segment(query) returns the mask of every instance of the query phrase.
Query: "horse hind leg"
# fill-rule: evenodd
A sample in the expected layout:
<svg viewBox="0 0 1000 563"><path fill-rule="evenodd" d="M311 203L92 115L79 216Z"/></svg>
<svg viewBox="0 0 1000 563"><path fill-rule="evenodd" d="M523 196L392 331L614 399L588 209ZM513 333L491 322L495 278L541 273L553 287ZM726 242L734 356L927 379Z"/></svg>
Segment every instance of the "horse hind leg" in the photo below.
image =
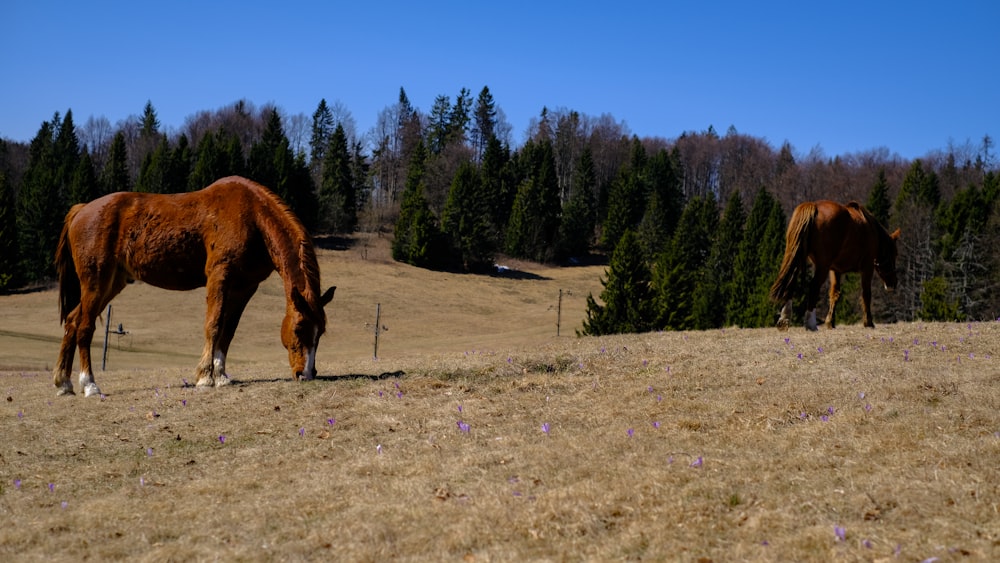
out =
<svg viewBox="0 0 1000 563"><path fill-rule="evenodd" d="M127 278L124 272L117 271L109 276L101 278L97 288L89 287L82 290L77 327L77 345L79 349L81 364L81 368L78 379L85 397L98 396L103 395L95 381L91 358L91 349L92 341L96 328L96 321L107 304L126 286Z"/></svg>
<svg viewBox="0 0 1000 563"><path fill-rule="evenodd" d="M792 300L788 299L785 303L780 311L780 315L777 324L777 328L781 331L785 331L789 328L791 321Z"/></svg>
<svg viewBox="0 0 1000 563"><path fill-rule="evenodd" d="M54 374L54 384L57 388L57 395L75 395L71 377L74 358L77 348L77 322L81 308L78 304L66 317L64 324L64 333Z"/></svg>
<svg viewBox="0 0 1000 563"><path fill-rule="evenodd" d="M831 270L829 277L829 309L825 321L825 326L830 329L835 328L835 312L837 303L841 295L840 284L840 275L837 273Z"/></svg>
<svg viewBox="0 0 1000 563"><path fill-rule="evenodd" d="M811 281L808 288L806 300L805 326L806 330L814 331L818 330L817 319L815 310L819 297L819 291L823 282L824 273L817 268Z"/></svg>

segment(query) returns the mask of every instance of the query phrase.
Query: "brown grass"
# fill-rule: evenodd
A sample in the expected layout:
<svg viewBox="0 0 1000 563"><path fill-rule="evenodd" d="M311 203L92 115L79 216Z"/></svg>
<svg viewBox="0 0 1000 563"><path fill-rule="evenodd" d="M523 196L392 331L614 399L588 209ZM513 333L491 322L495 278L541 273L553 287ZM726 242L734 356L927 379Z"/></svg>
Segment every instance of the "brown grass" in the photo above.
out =
<svg viewBox="0 0 1000 563"><path fill-rule="evenodd" d="M278 281L272 278L250 305L228 361L237 385L212 391L185 387L201 349L202 293L171 293L136 284L114 301L114 320L131 333L112 343L108 371L97 374L105 399L57 398L49 375L60 333L53 291L0 298L0 420L0 560L473 560L923 560L996 560L1000 553L999 324L905 324L865 330L853 325L816 333L762 329L576 338L587 292L599 293L603 267L556 269L517 263L543 280L441 275L388 262L383 242L370 240L365 261L360 250L320 253L325 280L339 286L320 359L320 381L293 384L277 334L283 305ZM371 327L377 301L384 309L380 359L373 361ZM563 301L563 337L554 336L558 288L571 291Z"/></svg>

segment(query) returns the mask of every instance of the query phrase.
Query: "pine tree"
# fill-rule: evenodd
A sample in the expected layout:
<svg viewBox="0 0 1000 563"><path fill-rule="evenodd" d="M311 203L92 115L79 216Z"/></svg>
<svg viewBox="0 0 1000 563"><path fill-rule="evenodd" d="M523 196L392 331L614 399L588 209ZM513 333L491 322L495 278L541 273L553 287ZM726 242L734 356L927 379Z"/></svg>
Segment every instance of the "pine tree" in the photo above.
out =
<svg viewBox="0 0 1000 563"><path fill-rule="evenodd" d="M605 278L600 281L604 289L600 296L603 305L597 303L592 294L587 297L586 318L583 323L582 335L597 335L621 333L637 333L646 332L652 329L652 320L654 313L650 271L644 259L635 233L629 229L621 236L617 245L613 252Z"/></svg>
<svg viewBox="0 0 1000 563"><path fill-rule="evenodd" d="M335 127L334 118L332 112L328 106L324 97L320 101L312 117L312 129L310 141L311 159L312 166L317 173L321 173L321 165L324 160L327 147L330 145L330 139L333 134Z"/></svg>
<svg viewBox="0 0 1000 563"><path fill-rule="evenodd" d="M440 154L444 149L448 142L449 134L449 120L451 109L450 98L445 95L440 95L436 97L430 112L427 136L428 144L427 149L430 154Z"/></svg>
<svg viewBox="0 0 1000 563"><path fill-rule="evenodd" d="M513 199L508 163L511 161L509 152L494 135L488 141L481 160L480 174L483 187L483 194L490 217L493 231L496 237L496 246L500 249L503 238L503 233L507 226Z"/></svg>
<svg viewBox="0 0 1000 563"><path fill-rule="evenodd" d="M573 185L573 191L563 208L559 232L559 258L569 258L585 256L589 253L591 242L594 236L596 209L595 193L596 181L591 149L587 146L581 154L575 170Z"/></svg>
<svg viewBox="0 0 1000 563"><path fill-rule="evenodd" d="M102 174L101 180L104 194L131 190L131 183L128 168L128 157L125 138L123 132L119 131L113 138Z"/></svg>
<svg viewBox="0 0 1000 563"><path fill-rule="evenodd" d="M601 243L606 248L614 248L618 240L626 230L635 230L642 219L648 199L648 185L646 177L647 158L645 149L637 137L633 137L629 162L622 166L611 188L608 200L609 208L604 222Z"/></svg>
<svg viewBox="0 0 1000 563"><path fill-rule="evenodd" d="M645 210L639 225L639 237L648 257L658 256L669 244L684 207L684 195L676 165L667 151L663 149L651 158L647 165L646 179L648 184L649 195Z"/></svg>
<svg viewBox="0 0 1000 563"><path fill-rule="evenodd" d="M329 145L324 152L325 156L322 166L322 180L319 199L323 215L321 224L326 228L343 233L352 232L357 223L357 200L351 166L351 162L345 130L338 123L331 137Z"/></svg>
<svg viewBox="0 0 1000 563"><path fill-rule="evenodd" d="M135 191L150 193L167 193L168 177L172 154L166 137L161 137L161 141L155 150L147 154L142 161L138 178L135 187Z"/></svg>
<svg viewBox="0 0 1000 563"><path fill-rule="evenodd" d="M14 198L14 190L5 173L0 170L0 294L6 293L21 284L23 280L18 262L20 254L16 216L16 206ZM0 152L6 152L6 143L0 140Z"/></svg>
<svg viewBox="0 0 1000 563"><path fill-rule="evenodd" d="M519 186L514 202L506 234L506 251L513 256L539 261L547 261L554 258L554 249L560 221L560 206L551 141L526 143L520 156L528 167L528 175Z"/></svg>
<svg viewBox="0 0 1000 563"><path fill-rule="evenodd" d="M422 141L418 141L410 158L405 189L403 191L399 217L395 223L392 250L393 259L420 267L435 268L442 267L446 262L447 258L441 248L441 236L435 219L429 208L424 192L423 180L425 173L425 167L428 156L426 148Z"/></svg>
<svg viewBox="0 0 1000 563"><path fill-rule="evenodd" d="M54 275L52 260L66 210L66 206L61 196L58 179L60 164L57 159L53 123L44 122L29 148L29 163L23 178L17 201L17 222L21 259L20 270L26 281L36 282Z"/></svg>
<svg viewBox="0 0 1000 563"><path fill-rule="evenodd" d="M93 162L88 150L84 148L74 174L68 199L70 205L89 202L99 197L100 189L100 185Z"/></svg>
<svg viewBox="0 0 1000 563"><path fill-rule="evenodd" d="M489 212L483 192L481 179L474 165L467 161L460 166L454 178L442 213L441 230L448 238L452 247L452 254L465 271L487 271L493 264L495 236L493 232Z"/></svg>
<svg viewBox="0 0 1000 563"><path fill-rule="evenodd" d="M466 88L462 88L456 99L455 103L451 108L448 120L448 143L464 144L467 139L467 132L470 121L470 112L472 108L471 92Z"/></svg>
<svg viewBox="0 0 1000 563"><path fill-rule="evenodd" d="M700 281L699 275L708 260L718 224L718 206L714 197L710 194L703 197L694 197L684 208L668 249L660 255L656 263L653 281L656 298L657 321L655 327L668 330L690 330L696 327L694 300L696 288Z"/></svg>
<svg viewBox="0 0 1000 563"><path fill-rule="evenodd" d="M876 181L871 190L865 206L873 216L877 218L883 226L887 227L889 223L891 208L891 204L888 193L888 183L886 175L885 167L880 167Z"/></svg>
<svg viewBox="0 0 1000 563"><path fill-rule="evenodd" d="M474 110L474 122L472 132L473 147L475 156L478 161L482 159L488 143L495 135L497 112L493 96L485 85L478 96Z"/></svg>
<svg viewBox="0 0 1000 563"><path fill-rule="evenodd" d="M733 295L733 266L743 234L743 228L746 222L746 212L739 192L734 190L728 200L707 262L700 276L701 281L696 287L693 299L693 309L696 329L718 328L727 326L730 322L726 315Z"/></svg>
<svg viewBox="0 0 1000 563"><path fill-rule="evenodd" d="M757 193L749 214L733 265L733 291L727 314L730 322L744 328L772 325L774 318L773 304L767 301L767 289L774 280L784 248L784 225L780 215L775 216L776 212L781 214L780 205L766 189L762 188ZM775 247L779 249L776 258L769 258ZM774 276L768 276L773 267ZM765 316L763 308L768 311ZM775 220L781 224L775 225Z"/></svg>

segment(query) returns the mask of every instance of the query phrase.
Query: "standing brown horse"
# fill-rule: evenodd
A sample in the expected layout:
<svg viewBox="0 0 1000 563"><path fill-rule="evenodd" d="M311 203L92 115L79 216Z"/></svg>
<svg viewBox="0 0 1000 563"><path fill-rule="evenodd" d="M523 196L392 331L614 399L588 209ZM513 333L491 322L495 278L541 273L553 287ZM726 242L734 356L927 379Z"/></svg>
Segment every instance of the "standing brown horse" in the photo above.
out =
<svg viewBox="0 0 1000 563"><path fill-rule="evenodd" d="M829 271L829 309L825 322L827 328L834 328L834 311L840 295L840 275L847 272L860 272L864 327L874 327L871 312L871 284L874 272L878 273L888 291L894 289L897 283L896 271L897 241L900 231L889 234L876 218L861 205L853 201L844 206L836 202L823 200L803 203L796 207L790 220L786 235L786 247L779 274L770 291L771 299L784 303L777 327L783 331L788 327L791 308L791 293L796 277L807 268L807 260L814 265L814 272L806 297L805 327L810 330L818 330L815 309L824 279Z"/></svg>
<svg viewBox="0 0 1000 563"><path fill-rule="evenodd" d="M90 350L96 319L105 307L130 281L139 280L164 289L183 290L207 287L207 305L204 351L196 370L197 386L218 386L230 383L225 368L226 357L241 315L260 283L276 270L283 279L287 306L280 334L295 380L315 378L315 355L319 339L327 327L324 306L332 300L335 287L320 293L320 274L313 245L302 224L276 194L261 185L241 177L223 178L199 192L166 195L123 192L110 194L86 204L75 205L67 214L56 252L60 291L60 319L66 326L53 379L59 395L74 393L71 375L75 350L79 346L81 365L79 380L85 396L100 395L91 366Z"/></svg>

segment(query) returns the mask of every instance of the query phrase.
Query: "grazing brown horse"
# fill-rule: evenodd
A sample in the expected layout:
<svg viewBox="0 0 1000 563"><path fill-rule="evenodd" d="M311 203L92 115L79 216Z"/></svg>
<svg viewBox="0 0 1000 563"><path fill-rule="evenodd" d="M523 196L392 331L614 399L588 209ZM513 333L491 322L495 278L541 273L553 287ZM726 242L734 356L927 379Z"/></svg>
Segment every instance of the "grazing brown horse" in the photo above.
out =
<svg viewBox="0 0 1000 563"><path fill-rule="evenodd" d="M287 350L294 380L315 378L315 355L319 339L327 327L324 306L332 300L335 287L320 293L320 273L312 242L302 224L279 197L261 185L241 177L227 177L198 192L166 195L126 192L112 193L86 204L75 205L66 216L56 253L60 292L60 318L66 327L53 379L59 395L74 393L71 375L75 350L79 346L81 366L79 381L85 396L100 395L92 370L90 350L96 320L106 305L130 282L139 280L164 289L183 290L206 287L207 306L204 351L196 370L197 386L220 386L230 382L225 368L226 356L244 308L261 283L276 269L284 283L286 310L280 337Z"/></svg>
<svg viewBox="0 0 1000 563"><path fill-rule="evenodd" d="M871 284L874 272L878 273L888 291L894 289L897 283L896 271L897 241L900 234L899 230L889 234L876 218L861 205L853 201L844 206L836 202L823 200L803 203L796 207L790 220L786 235L786 247L779 274L770 291L771 298L784 304L778 323L778 329L788 329L791 306L791 294L797 274L806 271L808 261L814 265L814 273L807 292L805 325L808 330L818 330L815 309L824 279L829 271L829 309L825 322L827 328L834 328L834 311L840 295L840 275L847 272L860 272L864 327L874 327L871 312Z"/></svg>

